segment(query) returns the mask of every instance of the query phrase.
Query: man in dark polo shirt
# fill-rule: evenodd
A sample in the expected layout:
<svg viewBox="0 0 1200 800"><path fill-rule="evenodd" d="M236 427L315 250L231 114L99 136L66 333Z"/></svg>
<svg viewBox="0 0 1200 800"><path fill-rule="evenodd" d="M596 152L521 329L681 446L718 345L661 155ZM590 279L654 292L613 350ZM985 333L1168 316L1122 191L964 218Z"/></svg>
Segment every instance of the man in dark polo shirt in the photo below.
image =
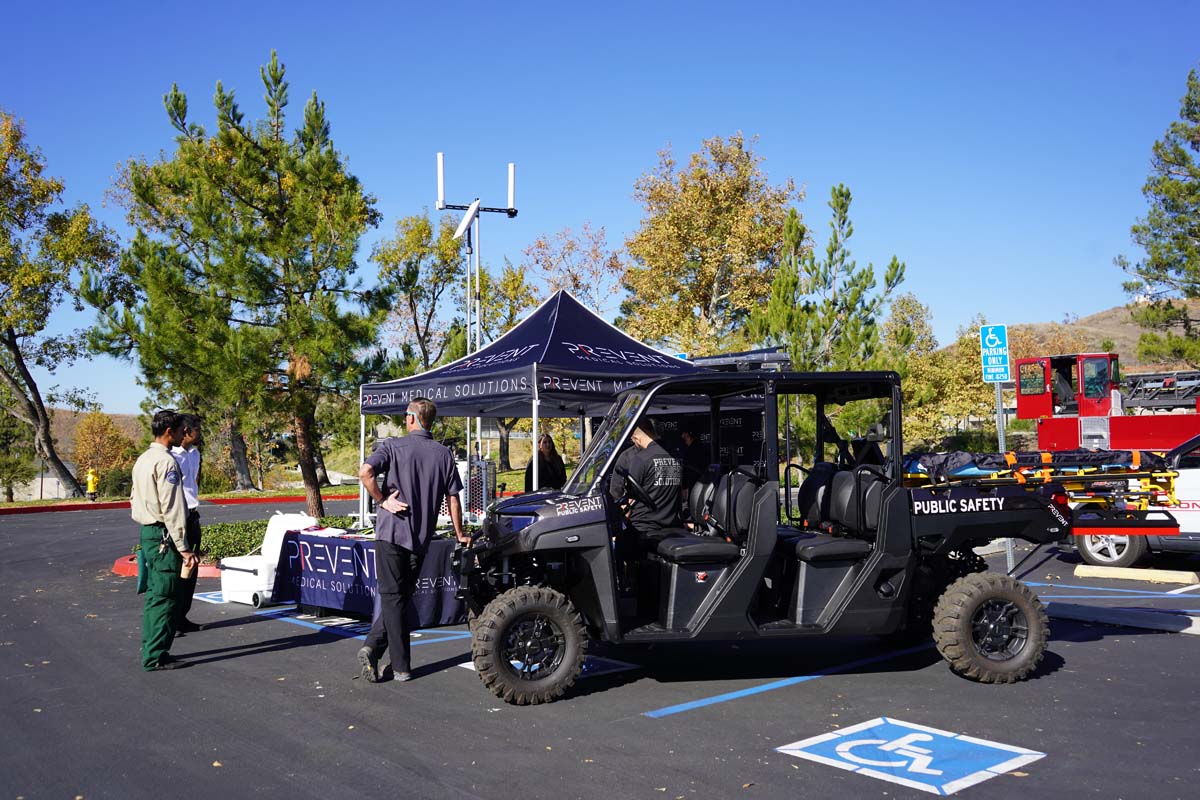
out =
<svg viewBox="0 0 1200 800"><path fill-rule="evenodd" d="M389 651L395 680L410 680L410 633L405 615L422 562L434 531L441 502L448 497L448 507L457 538L462 542L468 541L463 530L459 493L463 488L452 453L444 446L432 440L429 431L436 417L436 405L428 399L418 397L409 404L405 417L408 434L404 437L385 440L359 469L360 480L377 505L375 552L379 607L364 646L358 652L361 674L368 682L377 683L381 678L378 662L384 651ZM384 476L382 490L375 477L380 474Z"/></svg>

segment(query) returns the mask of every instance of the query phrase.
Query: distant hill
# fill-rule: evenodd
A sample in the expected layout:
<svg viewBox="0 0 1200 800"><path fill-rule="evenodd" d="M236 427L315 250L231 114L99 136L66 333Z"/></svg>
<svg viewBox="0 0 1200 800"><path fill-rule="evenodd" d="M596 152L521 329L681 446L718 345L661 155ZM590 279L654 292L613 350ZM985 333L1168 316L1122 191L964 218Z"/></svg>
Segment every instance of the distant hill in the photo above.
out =
<svg viewBox="0 0 1200 800"><path fill-rule="evenodd" d="M51 432L61 457L67 460L74 461L74 435L75 427L84 414L69 409L55 408L53 412ZM118 428L133 441L135 445L140 446L148 432L141 423L139 415L121 414L109 414Z"/></svg>

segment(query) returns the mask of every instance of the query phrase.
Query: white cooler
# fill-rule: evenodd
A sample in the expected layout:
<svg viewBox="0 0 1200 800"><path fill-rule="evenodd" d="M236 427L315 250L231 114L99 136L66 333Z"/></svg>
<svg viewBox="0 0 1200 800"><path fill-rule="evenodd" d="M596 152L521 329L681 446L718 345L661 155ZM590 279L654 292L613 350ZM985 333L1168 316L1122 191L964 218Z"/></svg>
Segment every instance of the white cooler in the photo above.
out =
<svg viewBox="0 0 1200 800"><path fill-rule="evenodd" d="M319 524L316 518L303 514L284 514L277 512L269 521L262 545L257 549L259 553L221 559L220 563L222 596L225 601L249 604L257 608L273 603L273 591L284 535L289 531L300 531Z"/></svg>

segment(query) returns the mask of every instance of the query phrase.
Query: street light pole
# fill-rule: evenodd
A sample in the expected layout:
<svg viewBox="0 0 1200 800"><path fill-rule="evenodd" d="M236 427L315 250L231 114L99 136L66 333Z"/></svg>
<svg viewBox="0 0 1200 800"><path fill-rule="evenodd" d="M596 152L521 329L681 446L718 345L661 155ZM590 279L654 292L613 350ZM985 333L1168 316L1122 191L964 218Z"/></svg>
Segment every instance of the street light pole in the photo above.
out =
<svg viewBox="0 0 1200 800"><path fill-rule="evenodd" d="M440 152L436 154L437 172L437 210L460 210L466 212L454 235L455 240L467 235L466 316L466 337L467 355L482 349L481 301L481 281L482 269L480 239L480 213L504 213L509 218L515 218L518 213L515 203L515 164L510 162L508 166L508 208L482 207L478 197L466 205L447 203L445 199L444 174L444 153ZM470 461L471 457L471 424L469 418L466 427L468 470L466 486L468 515L471 505ZM481 417L475 417L475 447L481 451L482 423ZM472 349L472 325L474 325L474 349ZM472 294L472 271L474 271L474 291ZM473 268L471 261L472 250L474 257Z"/></svg>

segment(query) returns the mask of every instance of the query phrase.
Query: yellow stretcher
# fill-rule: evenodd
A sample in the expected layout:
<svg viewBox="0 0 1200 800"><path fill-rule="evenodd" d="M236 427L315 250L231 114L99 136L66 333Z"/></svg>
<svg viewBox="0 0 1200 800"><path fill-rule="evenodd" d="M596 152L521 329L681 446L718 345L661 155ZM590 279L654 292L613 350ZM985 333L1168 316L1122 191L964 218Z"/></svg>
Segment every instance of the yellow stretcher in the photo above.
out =
<svg viewBox="0 0 1200 800"><path fill-rule="evenodd" d="M1145 470L1141 468L1139 453L1133 450L1133 463L1127 467L1052 464L1049 453L1043 453L1042 463L1035 466L1019 466L1013 453L1004 454L1008 468L987 473L976 473L965 475L951 475L936 479L924 472L904 472L904 485L908 487L934 487L972 485L981 487L1052 484L1062 487L1072 503L1090 504L1108 508L1116 506L1143 511L1152 506L1177 506L1174 481L1178 473L1167 470Z"/></svg>

